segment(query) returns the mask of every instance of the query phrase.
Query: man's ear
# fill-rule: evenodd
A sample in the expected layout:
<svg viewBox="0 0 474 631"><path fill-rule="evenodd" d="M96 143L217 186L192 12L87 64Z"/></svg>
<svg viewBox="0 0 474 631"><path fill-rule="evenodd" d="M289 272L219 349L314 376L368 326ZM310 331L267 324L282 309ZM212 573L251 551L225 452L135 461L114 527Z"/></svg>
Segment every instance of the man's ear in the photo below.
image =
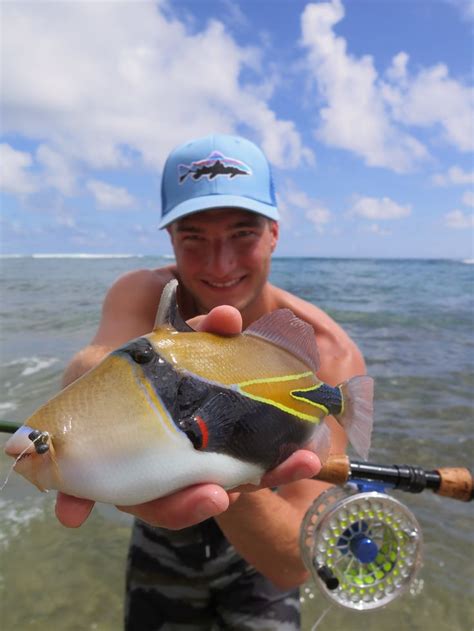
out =
<svg viewBox="0 0 474 631"><path fill-rule="evenodd" d="M278 222L274 221L270 221L271 241L271 252L273 253L276 247L278 241L279 235L279 226Z"/></svg>

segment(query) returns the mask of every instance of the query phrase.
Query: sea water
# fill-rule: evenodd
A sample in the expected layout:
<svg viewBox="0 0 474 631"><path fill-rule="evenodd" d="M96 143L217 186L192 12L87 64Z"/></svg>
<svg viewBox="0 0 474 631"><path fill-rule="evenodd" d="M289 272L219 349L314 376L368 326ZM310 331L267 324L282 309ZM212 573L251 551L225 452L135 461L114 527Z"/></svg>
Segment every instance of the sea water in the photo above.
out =
<svg viewBox="0 0 474 631"><path fill-rule="evenodd" d="M370 461L381 463L415 464L427 468L458 465L472 467L474 404L474 267L470 262L434 260L274 259L271 280L275 284L324 309L349 332L365 356L369 373L375 378L375 426ZM54 518L54 493L42 494L15 473L0 496L0 596L1 628L5 631L53 629L57 631L90 630L116 631L122 627L124 570L130 527L129 519L114 509L97 506L88 522L76 531L63 528ZM56 257L1 258L0 323L0 419L21 421L59 389L62 372L71 356L90 341L98 324L103 296L115 278L128 270L164 266L171 261L158 257ZM416 496L394 492L416 515L424 534L424 563L416 588L384 609L367 614L331 607L317 629L409 631L469 631L474 628L473 505L446 499L427 492ZM301 590L303 629L308 631L331 603L309 581ZM5 477L12 461L0 452L0 476ZM0 434L0 447L8 437Z"/></svg>

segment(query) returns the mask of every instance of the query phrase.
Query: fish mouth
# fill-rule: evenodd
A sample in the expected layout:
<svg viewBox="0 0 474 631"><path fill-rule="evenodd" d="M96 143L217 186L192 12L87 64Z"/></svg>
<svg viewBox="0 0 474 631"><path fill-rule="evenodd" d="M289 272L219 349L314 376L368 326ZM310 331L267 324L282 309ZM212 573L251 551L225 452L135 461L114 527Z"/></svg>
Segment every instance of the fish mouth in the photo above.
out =
<svg viewBox="0 0 474 631"><path fill-rule="evenodd" d="M30 434L35 431L33 428L23 425L9 438L4 447L4 452L9 456L15 458L19 462L37 453L36 451L34 442L29 437Z"/></svg>

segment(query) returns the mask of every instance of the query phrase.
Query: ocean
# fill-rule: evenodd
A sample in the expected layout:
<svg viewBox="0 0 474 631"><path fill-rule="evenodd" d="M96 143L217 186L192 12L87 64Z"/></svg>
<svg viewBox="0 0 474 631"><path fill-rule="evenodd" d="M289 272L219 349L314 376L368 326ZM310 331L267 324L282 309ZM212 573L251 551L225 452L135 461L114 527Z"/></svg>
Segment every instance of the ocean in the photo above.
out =
<svg viewBox="0 0 474 631"><path fill-rule="evenodd" d="M271 281L325 310L348 331L364 353L369 372L375 379L375 425L370 460L379 463L415 464L429 469L444 466L473 466L474 374L474 267L471 261L274 258ZM76 531L63 528L54 518L54 493L43 494L14 473L0 495L0 597L2 630L115 631L122 627L124 568L130 528L129 519L114 509L97 506L88 522ZM103 296L115 278L128 270L169 264L169 259L157 257L5 257L0 260L1 298L0 327L0 419L21 421L59 389L61 374L72 355L89 342L98 324ZM471 631L474 627L473 506L427 493L415 495L394 491L393 495L411 509L422 526L424 541L424 564L414 589L383 609L362 614L332 606L310 581L302 588L303 630L310 631L322 613L328 612L317 628L321 631L334 629L374 631ZM10 467L10 460L0 451L0 478L3 482ZM0 434L0 447L8 436Z"/></svg>

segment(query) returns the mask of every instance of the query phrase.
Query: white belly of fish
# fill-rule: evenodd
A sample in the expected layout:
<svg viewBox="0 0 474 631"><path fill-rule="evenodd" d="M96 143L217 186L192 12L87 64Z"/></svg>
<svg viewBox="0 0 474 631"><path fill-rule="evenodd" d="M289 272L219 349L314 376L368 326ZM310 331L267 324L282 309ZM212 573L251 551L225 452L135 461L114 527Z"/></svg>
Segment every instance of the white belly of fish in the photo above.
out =
<svg viewBox="0 0 474 631"><path fill-rule="evenodd" d="M143 448L142 454L135 453L130 459L126 454L118 461L111 458L89 458L83 453L77 462L73 457L58 462L60 473L59 490L75 496L118 505L133 505L159 498L186 487L201 483L214 483L229 489L244 483L253 483L258 484L264 471L259 465L242 461L229 455L197 451L190 443L184 435L181 440L169 443L166 450L157 449L152 446Z"/></svg>

